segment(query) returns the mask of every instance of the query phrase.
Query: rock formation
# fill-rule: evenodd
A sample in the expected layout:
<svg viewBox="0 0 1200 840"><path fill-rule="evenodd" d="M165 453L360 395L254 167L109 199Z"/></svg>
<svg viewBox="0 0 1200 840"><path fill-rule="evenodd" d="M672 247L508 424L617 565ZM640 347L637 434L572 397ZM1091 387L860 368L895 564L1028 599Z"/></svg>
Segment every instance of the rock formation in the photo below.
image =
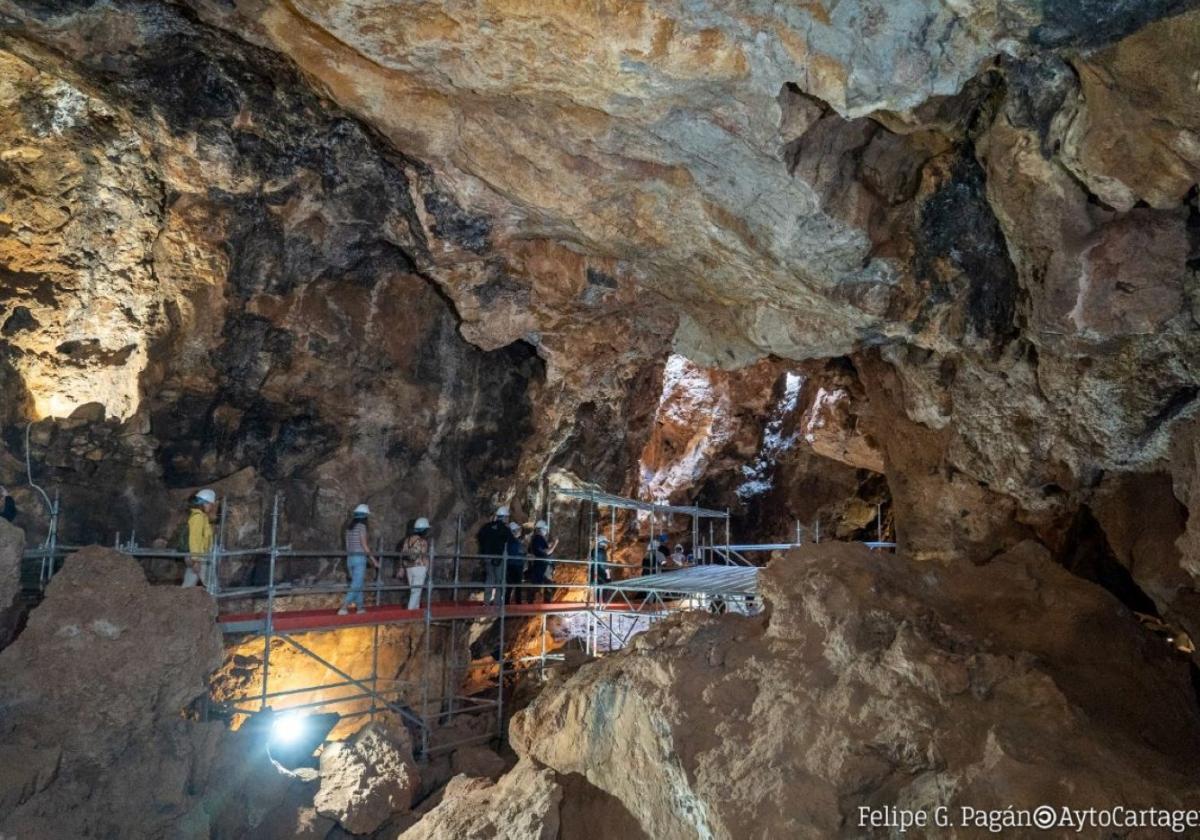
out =
<svg viewBox="0 0 1200 840"><path fill-rule="evenodd" d="M1146 635L1111 595L1062 571L1038 545L1025 543L986 566L923 569L906 559L855 547L823 544L792 553L769 568L763 581L768 610L762 618L678 616L637 638L632 649L586 666L568 680L553 684L513 721L513 741L524 762L565 775L578 774L624 807L647 837L859 837L858 807L1005 809L1060 803L1083 808L1120 802L1168 808L1197 807L1200 784L1192 758L1200 741L1200 721L1185 661Z"/></svg>
<svg viewBox="0 0 1200 840"><path fill-rule="evenodd" d="M19 639L0 653L0 703L7 774L27 773L25 783L6 787L6 798L16 798L0 825L5 834L34 837L119 833L150 837L177 823L196 804L190 780L214 756L220 726L199 727L182 719L183 709L206 691L205 679L221 660L220 634L214 623L215 605L202 591L150 587L135 561L107 550L91 549L72 555L49 586L45 602L32 612Z"/></svg>
<svg viewBox="0 0 1200 840"><path fill-rule="evenodd" d="M412 746L404 729L392 729L370 723L358 731L350 740L332 743L323 749L320 760L320 787L314 799L314 807L318 814L335 820L352 834L368 834L378 829L392 816L407 813L413 803L414 794L420 784L418 772L412 758Z"/></svg>
<svg viewBox="0 0 1200 840"><path fill-rule="evenodd" d="M466 840L554 840L559 836L559 812L563 791L552 771L537 767L530 762L522 762L497 783L483 778L460 775L451 780L444 794L443 801L413 827L398 836L406 840L438 840L449 837L462 838Z"/></svg>
<svg viewBox="0 0 1200 840"><path fill-rule="evenodd" d="M22 606L19 600L21 589L21 563L24 546L24 535L21 530L10 525L5 520L0 520L0 649L7 645L14 635L22 613Z"/></svg>

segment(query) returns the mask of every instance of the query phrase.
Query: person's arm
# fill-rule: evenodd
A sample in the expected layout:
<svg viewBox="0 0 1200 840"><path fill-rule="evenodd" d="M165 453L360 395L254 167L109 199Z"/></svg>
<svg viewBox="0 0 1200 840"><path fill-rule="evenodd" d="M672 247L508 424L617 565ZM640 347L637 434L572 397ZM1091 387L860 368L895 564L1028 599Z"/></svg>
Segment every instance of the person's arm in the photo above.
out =
<svg viewBox="0 0 1200 840"><path fill-rule="evenodd" d="M558 540L557 538L552 542L551 542L547 548L548 556L553 557L558 545Z"/></svg>
<svg viewBox="0 0 1200 840"><path fill-rule="evenodd" d="M365 554L373 566L378 569L380 564L378 560L374 555L370 546L370 535L369 528L363 525L362 543Z"/></svg>

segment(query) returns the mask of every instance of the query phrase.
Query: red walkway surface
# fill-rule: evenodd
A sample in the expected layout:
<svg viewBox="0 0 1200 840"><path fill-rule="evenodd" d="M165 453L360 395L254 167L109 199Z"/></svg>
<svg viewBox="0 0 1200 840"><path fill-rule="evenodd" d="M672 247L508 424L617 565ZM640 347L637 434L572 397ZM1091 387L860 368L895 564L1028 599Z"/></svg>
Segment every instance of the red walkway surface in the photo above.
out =
<svg viewBox="0 0 1200 840"><path fill-rule="evenodd" d="M340 617L335 609L276 611L273 618L273 630L284 632L302 632L391 623L420 622L425 621L425 608L410 610L404 605L368 606L365 613L351 613ZM431 610L431 620L469 619L500 617L500 608L477 602L455 603L435 603ZM505 617L519 617L546 614L560 614L587 611L590 605L582 602L558 602L547 604L511 604L504 606ZM266 613L221 614L218 619L225 633L260 632L265 629ZM605 609L622 609L614 605Z"/></svg>

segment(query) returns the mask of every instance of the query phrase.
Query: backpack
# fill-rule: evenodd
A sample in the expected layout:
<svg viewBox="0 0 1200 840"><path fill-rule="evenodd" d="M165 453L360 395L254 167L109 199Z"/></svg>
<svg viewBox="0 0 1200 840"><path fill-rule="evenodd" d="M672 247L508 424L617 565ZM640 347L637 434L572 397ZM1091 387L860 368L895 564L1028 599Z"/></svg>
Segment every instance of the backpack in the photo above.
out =
<svg viewBox="0 0 1200 840"><path fill-rule="evenodd" d="M175 535L169 545L177 551L185 554L190 553L190 510L188 516L177 529Z"/></svg>

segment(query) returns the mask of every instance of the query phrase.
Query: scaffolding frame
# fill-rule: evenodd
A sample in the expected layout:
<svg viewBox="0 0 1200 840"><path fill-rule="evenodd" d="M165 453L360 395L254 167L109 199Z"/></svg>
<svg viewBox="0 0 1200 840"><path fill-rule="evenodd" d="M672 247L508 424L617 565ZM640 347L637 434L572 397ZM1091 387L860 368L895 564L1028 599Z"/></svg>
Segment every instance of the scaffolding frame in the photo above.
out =
<svg viewBox="0 0 1200 840"><path fill-rule="evenodd" d="M415 614L383 605L387 592L412 593L411 583L384 583L381 567L370 589L378 619L360 622L298 629L290 625L300 611L280 609L293 596L340 595L351 590L348 584L295 585L278 579L282 560L346 558L343 551L297 550L281 542L281 496L276 492L271 503L268 544L256 548L230 549L225 546L228 499L222 499L216 539L204 562L203 585L224 608L236 600L265 601L265 611L240 624L223 611L222 628L228 635L262 635L262 683L255 695L210 702L209 707L234 715L255 715L282 701L281 709L307 710L370 701L365 709L341 714L345 718L391 712L418 734L417 755L427 757L462 745L503 738L508 687L527 677L544 678L548 665L564 657L547 647L549 617L584 616L583 650L592 657L625 646L631 638L671 613L692 609L723 611L731 607L748 613L758 609L757 568L752 564L724 565L711 560L723 552L726 559L742 551L788 549L798 544L734 544L730 538L730 511L647 502L588 489L554 487L554 495L583 502L587 506L590 540L583 546L585 558L546 558L553 568L582 568L583 582L529 583L509 580L503 569L507 556L464 553L463 516L456 517L452 554L436 554L432 539L420 606ZM649 512L652 540L658 516L691 516L694 549L700 564L686 569L604 582L593 579L593 571L600 568L640 573L638 566L596 560L595 548L606 506L614 544L617 509ZM306 633L335 632L345 626L371 627L371 675L357 677L317 653L296 636ZM392 624L423 624L418 679L388 678L379 673L380 628ZM335 681L271 691L271 646L275 638L331 673ZM494 723L484 732L457 742L433 743L437 727L463 714L487 714L494 711ZM500 563L498 605L459 600L462 593L478 593L487 582L464 578L464 564ZM477 621L492 621L498 632L492 661L475 660L463 644L464 628ZM266 565L266 584L222 588L222 561L248 560ZM24 553L42 560L42 586L58 569L57 559L78 548L57 543L58 501L52 507L52 529L43 547ZM514 656L509 652L514 620L535 621L539 636L536 654ZM189 552L138 547L134 534L123 544L117 534L115 548L133 557L188 560ZM443 633L441 684L433 697L433 627ZM532 611L522 608L520 594L548 590L557 599ZM288 701L298 695L337 691L339 695L296 704ZM699 539L702 520L710 521L707 563ZM725 545L715 541L714 524L725 521ZM466 694L463 686L478 676L480 691ZM375 551L381 561L399 558L400 552ZM474 611L463 614L446 613L446 606ZM515 590L519 600L515 610L507 603ZM416 710L401 702L416 695ZM390 618L381 610L411 613Z"/></svg>

